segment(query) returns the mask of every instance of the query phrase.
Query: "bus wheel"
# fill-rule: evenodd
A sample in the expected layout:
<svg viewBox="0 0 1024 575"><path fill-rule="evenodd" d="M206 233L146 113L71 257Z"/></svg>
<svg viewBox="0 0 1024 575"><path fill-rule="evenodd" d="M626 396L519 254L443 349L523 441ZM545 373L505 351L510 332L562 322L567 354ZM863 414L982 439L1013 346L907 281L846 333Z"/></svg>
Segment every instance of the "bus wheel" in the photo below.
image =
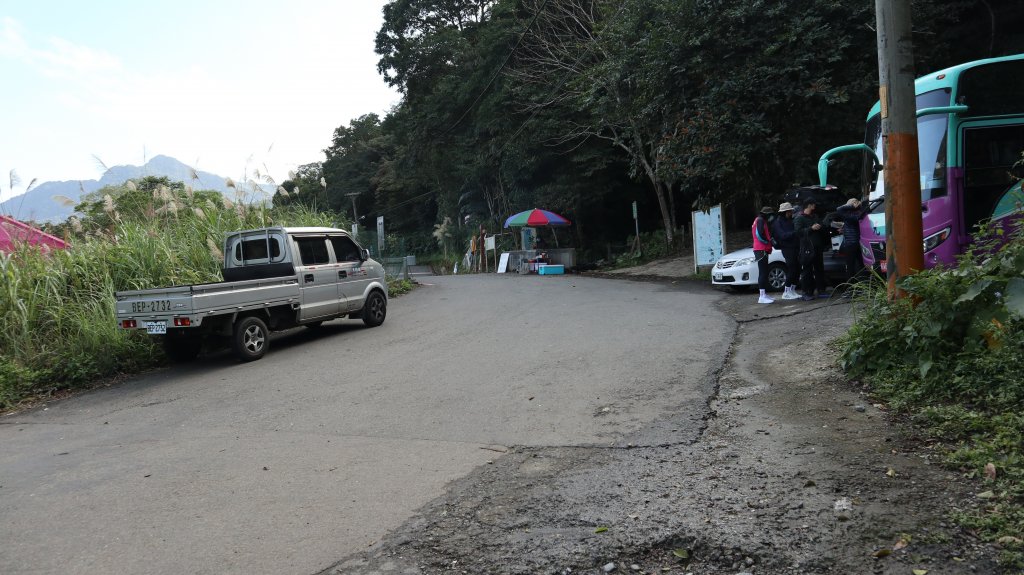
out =
<svg viewBox="0 0 1024 575"><path fill-rule="evenodd" d="M269 333L265 323L257 317L250 316L238 320L234 327L232 342L235 355L243 362L247 362L257 360L263 357L267 350Z"/></svg>

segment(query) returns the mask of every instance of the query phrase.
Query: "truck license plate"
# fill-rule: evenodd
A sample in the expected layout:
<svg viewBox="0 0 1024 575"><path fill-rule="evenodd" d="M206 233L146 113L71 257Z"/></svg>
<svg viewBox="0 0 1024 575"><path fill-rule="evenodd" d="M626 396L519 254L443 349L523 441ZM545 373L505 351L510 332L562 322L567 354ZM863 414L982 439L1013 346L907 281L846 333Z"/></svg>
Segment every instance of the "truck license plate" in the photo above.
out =
<svg viewBox="0 0 1024 575"><path fill-rule="evenodd" d="M157 322L145 322L145 326L148 334L166 334L167 329L166 326L166 322L162 321Z"/></svg>

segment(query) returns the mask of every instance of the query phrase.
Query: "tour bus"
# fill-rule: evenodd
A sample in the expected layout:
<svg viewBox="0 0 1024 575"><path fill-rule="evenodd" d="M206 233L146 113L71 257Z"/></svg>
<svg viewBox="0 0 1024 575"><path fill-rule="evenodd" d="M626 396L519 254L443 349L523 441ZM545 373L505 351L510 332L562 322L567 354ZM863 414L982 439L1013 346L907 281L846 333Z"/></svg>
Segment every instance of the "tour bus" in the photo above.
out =
<svg viewBox="0 0 1024 575"><path fill-rule="evenodd" d="M1021 217L1024 198L1020 181L1013 175L1024 150L1024 54L961 64L917 79L915 85L922 206L924 257L926 267L952 263L970 244L979 224L990 220L1005 226ZM866 265L886 272L884 183L882 162L884 141L882 137L880 103L876 102L868 115L865 143L843 146L827 151L818 162L820 185L825 186L830 156L844 152L860 152L864 155L863 190L870 200L870 211L861 223L861 249Z"/></svg>

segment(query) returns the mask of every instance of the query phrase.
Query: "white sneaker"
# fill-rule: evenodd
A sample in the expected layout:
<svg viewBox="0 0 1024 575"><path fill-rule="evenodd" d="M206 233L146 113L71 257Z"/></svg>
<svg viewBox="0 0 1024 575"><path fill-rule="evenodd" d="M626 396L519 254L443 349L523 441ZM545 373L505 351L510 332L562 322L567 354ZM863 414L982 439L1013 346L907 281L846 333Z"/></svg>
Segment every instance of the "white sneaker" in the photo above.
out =
<svg viewBox="0 0 1024 575"><path fill-rule="evenodd" d="M763 296L759 296L758 304L769 304L774 303L774 299L766 295L761 295Z"/></svg>
<svg viewBox="0 0 1024 575"><path fill-rule="evenodd" d="M791 286L787 286L782 296L782 299L787 300L797 299L800 297L795 291L795 287Z"/></svg>

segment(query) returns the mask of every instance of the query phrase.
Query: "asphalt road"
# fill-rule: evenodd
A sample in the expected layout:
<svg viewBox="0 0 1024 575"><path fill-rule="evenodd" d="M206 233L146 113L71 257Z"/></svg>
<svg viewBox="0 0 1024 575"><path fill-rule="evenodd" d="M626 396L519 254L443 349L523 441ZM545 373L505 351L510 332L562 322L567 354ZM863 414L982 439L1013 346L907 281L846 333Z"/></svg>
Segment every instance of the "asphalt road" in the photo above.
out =
<svg viewBox="0 0 1024 575"><path fill-rule="evenodd" d="M587 446L684 440L697 434L712 386L711 372L721 363L735 324L711 304L722 294L683 281L676 286L594 278L486 275L420 279L428 285L391 302L387 323L371 330L352 320L330 322L317 331L299 330L277 336L265 359L242 365L225 353L202 358L195 364L163 370L0 420L0 563L5 573L317 573L349 555L370 548L444 491L447 484L498 458L507 446ZM674 421L670 429L650 428L667 419Z"/></svg>

